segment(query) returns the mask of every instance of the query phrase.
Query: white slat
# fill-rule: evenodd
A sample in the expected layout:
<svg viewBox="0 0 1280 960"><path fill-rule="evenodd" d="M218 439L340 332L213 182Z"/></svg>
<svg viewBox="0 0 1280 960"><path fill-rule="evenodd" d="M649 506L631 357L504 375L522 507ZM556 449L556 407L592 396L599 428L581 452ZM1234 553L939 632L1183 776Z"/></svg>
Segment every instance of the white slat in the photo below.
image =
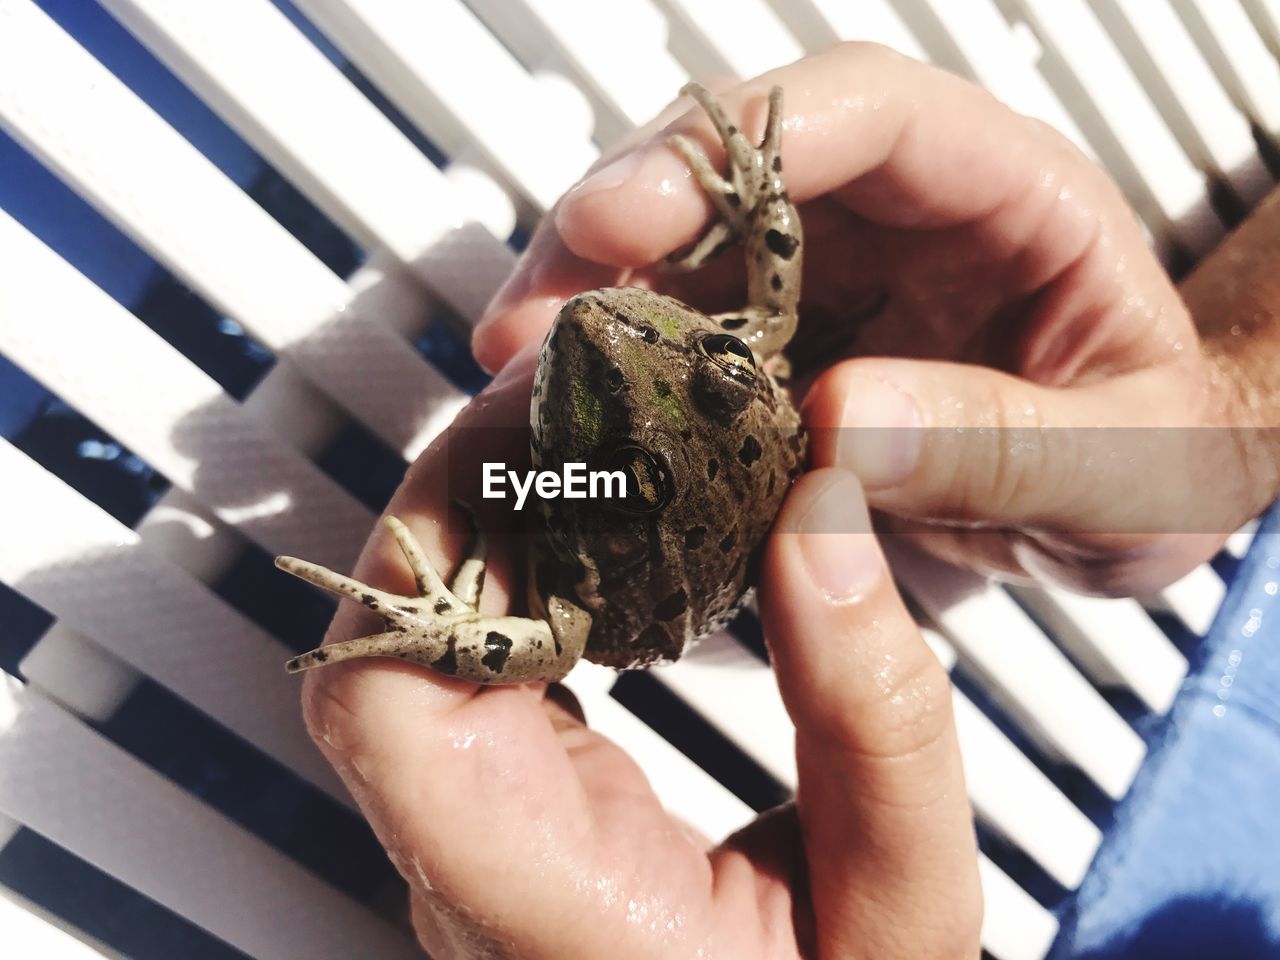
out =
<svg viewBox="0 0 1280 960"><path fill-rule="evenodd" d="M1259 524L1256 519L1246 524L1239 530L1229 536L1223 547L1227 554L1237 559L1243 559L1248 552L1256 536Z"/></svg>
<svg viewBox="0 0 1280 960"><path fill-rule="evenodd" d="M710 841L717 842L754 819L754 811L609 695L609 688L616 679L616 672L582 660L564 681L578 698L590 726L622 748L643 770L659 799L668 811L694 828Z"/></svg>
<svg viewBox="0 0 1280 960"><path fill-rule="evenodd" d="M984 857L980 857L978 866L983 889L985 910L982 927L982 943L985 949L1000 960L1040 960L1048 954L1059 929L1059 922L1006 874Z"/></svg>
<svg viewBox="0 0 1280 960"><path fill-rule="evenodd" d="M1178 617L1191 633L1201 637L1207 635L1214 619L1226 595L1226 585L1220 576L1207 564L1202 564L1174 583L1165 588L1152 597L1143 599L1145 604L1153 609L1170 613Z"/></svg>
<svg viewBox="0 0 1280 960"><path fill-rule="evenodd" d="M734 0L732 16L726 16L724 4L718 0L655 0L669 17L673 49L691 74L701 79L726 73L745 79L799 59L805 52L765 0Z"/></svg>
<svg viewBox="0 0 1280 960"><path fill-rule="evenodd" d="M969 785L982 780L983 804L975 804L983 817L990 813L1002 818L992 826L1015 842L1030 841L1026 852L1074 888L1097 847L1096 829L984 718L978 721L958 707L957 720ZM794 753L794 729L782 703L772 671L723 632L707 639L678 662L653 668L653 674L716 726L765 769L793 790L797 783ZM982 944L1000 960L1039 960L1047 949L1057 922L983 856L980 861L987 905ZM1026 802L1020 804L998 798L999 790ZM992 735L1005 745L990 742Z"/></svg>
<svg viewBox="0 0 1280 960"><path fill-rule="evenodd" d="M940 34L939 41L950 47L966 73L1015 110L1047 122L1070 139L1086 153L1092 155L1093 148L1039 71L1024 42L1000 13L992 0L913 0L910 8L918 12L913 22L925 21L924 13L930 15Z"/></svg>
<svg viewBox="0 0 1280 960"><path fill-rule="evenodd" d="M1175 8L1186 23L1217 74L1240 108L1273 137L1280 137L1280 66L1269 52L1237 0L1172 0Z"/></svg>
<svg viewBox="0 0 1280 960"><path fill-rule="evenodd" d="M407 932L397 930L263 842L215 812L31 690L6 675L0 677L0 769L22 770L23 776L0 777L0 811L251 956L265 960L292 958L346 960L355 956L415 959L422 954Z"/></svg>
<svg viewBox="0 0 1280 960"><path fill-rule="evenodd" d="M617 0L608 4L585 4L571 0L469 0L470 7L524 63L564 73L580 87L596 109L596 140L606 147L632 128L648 122L666 106L689 76L667 49L668 27L665 18L646 0ZM619 36L626 36L627 43L609 42Z"/></svg>
<svg viewBox="0 0 1280 960"><path fill-rule="evenodd" d="M556 99L566 91L549 87L530 75L459 0L435 0L431 4L405 3L400 0L301 0L296 4L413 123L452 156L470 160L478 152L483 165L520 192L539 211L548 209L585 171L598 155L588 138L589 131L566 131L561 112L590 112L580 93L576 106Z"/></svg>
<svg viewBox="0 0 1280 960"><path fill-rule="evenodd" d="M1216 173L1228 183L1239 200L1250 207L1268 193L1273 182L1256 148L1248 122L1234 107L1219 81L1167 0L1092 0L1094 7L1164 117L1190 156L1202 169Z"/></svg>
<svg viewBox="0 0 1280 960"><path fill-rule="evenodd" d="M136 670L95 642L59 622L52 625L31 648L19 664L19 671L31 686L79 717L104 723L126 699L141 678Z"/></svg>
<svg viewBox="0 0 1280 960"><path fill-rule="evenodd" d="M1003 590L978 575L943 564L890 540L884 545L895 572L905 588L956 647L966 663L991 690L992 695L1010 711L1046 749L1080 769L1113 799L1124 796L1146 753L1143 741L1088 683Z"/></svg>
<svg viewBox="0 0 1280 960"><path fill-rule="evenodd" d="M1067 890L1075 890L1082 881L1102 840L1102 833L962 692L952 689L953 709L969 795L979 819L1026 853ZM957 655L949 643L933 629L922 626L922 633L949 671L957 661Z"/></svg>
<svg viewBox="0 0 1280 960"><path fill-rule="evenodd" d="M1098 685L1122 686L1130 690L1155 714L1164 714L1171 707L1188 669L1187 659L1155 624L1135 600L1081 596L1058 588L1034 588L1010 586L1008 590L1046 626L1060 646L1067 650Z"/></svg>
<svg viewBox="0 0 1280 960"><path fill-rule="evenodd" d="M159 0L101 0L102 4L264 156L365 248L387 248L468 319L477 320L490 296L511 269L515 256L500 240L485 231L476 231L465 259L441 254L457 248L450 238L469 218L456 188L268 0L225 0L216 4L176 4Z"/></svg>
<svg viewBox="0 0 1280 960"><path fill-rule="evenodd" d="M239 322L276 353L289 356L318 385L397 450L412 458L450 421L460 394L418 357L407 343L379 322L349 309L350 289L110 73L65 34L29 0L0 0L0 124L170 269Z"/></svg>
<svg viewBox="0 0 1280 960"><path fill-rule="evenodd" d="M677 662L652 668L650 673L714 724L720 731L780 782L794 788L797 781L794 751L794 728L782 702L772 670L745 649L728 632L721 632L701 642Z"/></svg>
<svg viewBox="0 0 1280 960"><path fill-rule="evenodd" d="M0 258L11 270L0 290L0 313L10 321L0 325L0 350L70 404L82 410L176 484L201 500L216 516L271 552L304 556L338 569L350 568L373 522L373 514L299 453L277 440L211 379L1 210ZM126 355L135 369L147 371L144 377L126 377L101 358Z"/></svg>
<svg viewBox="0 0 1280 960"><path fill-rule="evenodd" d="M139 546L138 536L9 445L0 440L0 476L4 476L6 495L0 502L0 579L78 632L82 633L348 806L351 799L305 733L299 708L297 679L284 673L282 665L292 652L183 571Z"/></svg>
<svg viewBox="0 0 1280 960"><path fill-rule="evenodd" d="M1027 18L1045 48L1053 50L1071 72L1071 83L1078 85L1088 97L1087 110L1098 117L1102 130L1085 129L1091 141L1144 219L1161 238L1172 234L1191 254L1203 254L1224 235L1223 227L1209 206L1203 178L1184 153L1108 35L1083 0L1016 0L1016 5ZM1078 110L1082 105L1066 101L1067 109ZM1109 143L1097 138L1104 134ZM1069 91L1061 91L1065 101Z"/></svg>
<svg viewBox="0 0 1280 960"><path fill-rule="evenodd" d="M772 0L779 15L795 25L796 35L803 39L811 52L817 52L834 42L846 40L861 40L879 43L893 48L906 55L927 62L929 57L912 32L886 0L861 0L856 4L841 0Z"/></svg>
<svg viewBox="0 0 1280 960"><path fill-rule="evenodd" d="M1275 57L1280 61L1280 0L1243 0L1244 7L1264 43Z"/></svg>
<svg viewBox="0 0 1280 960"><path fill-rule="evenodd" d="M953 691L958 734L971 798L979 817L1025 852L1068 889L1074 889L1081 880L1101 839L1097 829L961 692ZM653 668L654 676L696 710L779 781L793 789L797 782L794 752L794 728L782 702L772 670L723 632L699 644L678 662ZM954 661L954 654L944 640L926 627L921 630L946 665Z"/></svg>
<svg viewBox="0 0 1280 960"><path fill-rule="evenodd" d="M101 960L112 955L108 952L100 949L78 938L63 927L42 915L34 904L22 901L16 894L6 888L0 887L0 942L6 955L17 958L40 958L44 960Z"/></svg>
<svg viewBox="0 0 1280 960"><path fill-rule="evenodd" d="M953 690L953 706L971 800L980 819L1028 855L1067 890L1075 890L1083 880L1102 840L1102 832L1056 788L966 696Z"/></svg>

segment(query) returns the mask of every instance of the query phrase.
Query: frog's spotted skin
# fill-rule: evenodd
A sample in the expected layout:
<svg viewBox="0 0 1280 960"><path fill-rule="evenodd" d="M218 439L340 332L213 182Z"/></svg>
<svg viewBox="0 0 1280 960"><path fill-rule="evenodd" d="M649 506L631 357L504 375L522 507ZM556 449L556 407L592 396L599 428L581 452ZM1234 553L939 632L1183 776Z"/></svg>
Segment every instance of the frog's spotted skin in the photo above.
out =
<svg viewBox="0 0 1280 960"><path fill-rule="evenodd" d="M703 87L684 88L709 114L729 157L729 176L722 178L688 140L672 138L721 217L675 265L693 270L732 242L744 243L748 270L748 307L711 318L672 298L635 288L596 290L574 297L562 307L543 345L531 402L531 451L534 468L559 471L564 463L587 463L591 469L621 470L629 480L626 500L540 501L543 527L530 549L529 617L481 617L475 609L483 570L482 546L463 564L450 588L443 584L408 531L394 517L387 520L418 581L418 597L393 596L304 561L280 557L278 566L325 589L361 602L385 618L387 632L324 647L289 661L291 672L351 657L390 656L425 664L443 673L482 684L562 678L580 657L622 668L675 657L730 617L754 579L754 561L792 480L802 469L806 443L798 414L765 367L789 341L795 329L803 244L800 222L783 185L780 160L781 90L771 90L764 142L754 148Z"/></svg>

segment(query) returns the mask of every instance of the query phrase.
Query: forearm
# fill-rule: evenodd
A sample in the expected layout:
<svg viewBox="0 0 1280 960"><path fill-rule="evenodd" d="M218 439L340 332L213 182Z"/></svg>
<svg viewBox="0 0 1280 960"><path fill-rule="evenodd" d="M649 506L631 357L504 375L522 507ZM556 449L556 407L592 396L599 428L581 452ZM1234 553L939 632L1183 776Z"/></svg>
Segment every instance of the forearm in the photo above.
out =
<svg viewBox="0 0 1280 960"><path fill-rule="evenodd" d="M1215 366L1235 404L1232 421L1242 427L1280 427L1280 189L1275 190L1181 285L1180 291L1204 340L1205 350Z"/></svg>

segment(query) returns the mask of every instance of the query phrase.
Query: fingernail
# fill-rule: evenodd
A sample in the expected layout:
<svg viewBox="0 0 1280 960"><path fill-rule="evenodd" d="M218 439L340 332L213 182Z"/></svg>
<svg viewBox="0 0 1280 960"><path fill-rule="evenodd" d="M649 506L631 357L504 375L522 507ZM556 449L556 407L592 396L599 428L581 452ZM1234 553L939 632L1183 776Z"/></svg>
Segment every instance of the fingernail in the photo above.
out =
<svg viewBox="0 0 1280 960"><path fill-rule="evenodd" d="M683 163L666 144L650 141L629 151L602 168L590 174L573 187L555 208L556 227L571 249L575 249L573 238L578 234L578 225L575 220L582 204L601 193L615 190L632 181L639 185L638 193L631 201L646 207L652 199L670 195L691 177Z"/></svg>
<svg viewBox="0 0 1280 960"><path fill-rule="evenodd" d="M570 189L565 202L570 202L572 198L586 195L603 190L615 189L631 178L641 166L649 150L643 146L628 151L599 169L585 177Z"/></svg>
<svg viewBox="0 0 1280 960"><path fill-rule="evenodd" d="M882 574L883 562L869 526L869 519L861 487L856 477L837 470L825 487L818 491L797 524L802 560L814 584L833 601L849 601L862 596L876 584Z"/></svg>
<svg viewBox="0 0 1280 960"><path fill-rule="evenodd" d="M834 450L834 463L856 474L865 487L875 489L906 481L915 468L920 454L922 417L914 399L899 388L877 378L855 374L849 377Z"/></svg>

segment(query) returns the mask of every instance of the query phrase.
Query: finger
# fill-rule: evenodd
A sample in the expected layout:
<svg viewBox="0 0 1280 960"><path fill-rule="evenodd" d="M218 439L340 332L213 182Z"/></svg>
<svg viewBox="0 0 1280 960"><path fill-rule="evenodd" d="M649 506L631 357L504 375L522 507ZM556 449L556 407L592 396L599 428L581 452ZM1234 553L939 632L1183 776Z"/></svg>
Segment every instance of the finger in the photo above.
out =
<svg viewBox="0 0 1280 960"><path fill-rule="evenodd" d="M990 577L1032 586L1055 583L1080 593L1109 597L1148 597L1208 560L1219 550L1225 537L1219 534L1101 535L1067 535L998 527L949 526L879 513L876 529L909 543L943 561Z"/></svg>
<svg viewBox="0 0 1280 960"><path fill-rule="evenodd" d="M516 785L549 791L553 809L572 809L577 781L546 715L541 691L534 687L498 688L479 694L476 687L395 660L377 659L330 666L310 672L303 687L304 716L314 740L344 780L389 852L413 884L420 869L459 902L469 902L472 885L499 879L520 838L521 813L495 817ZM488 437L497 443L516 432L496 429L527 423L532 356L514 363L410 469L387 509L410 526L436 569L448 569L462 556L468 535L462 522L452 534L447 519L452 472L472 456L511 459L510 452L479 449ZM355 577L391 591L413 593L415 580L393 537L380 523L357 563ZM496 537L482 603L489 608L504 606L513 571L501 561L512 547ZM374 616L356 604L345 604L331 626L326 641L340 641L381 628ZM464 430L468 449L450 456L450 439Z"/></svg>
<svg viewBox="0 0 1280 960"><path fill-rule="evenodd" d="M1240 461L1239 439L1204 402L1210 388L1195 363L1173 364L1069 388L1048 387L984 367L927 361L858 359L828 369L805 397L805 418L812 431L813 463L846 467L862 479L872 506L899 517L926 522L1025 530L1030 536L1013 542L1013 557L1023 569L1060 579L1069 572L1112 579L1072 584L1106 592L1152 586L1131 579L1131 575L1160 579L1203 560L1234 527L1243 505L1254 495ZM960 536L964 547L980 546L981 538ZM942 530L938 542L956 537Z"/></svg>
<svg viewBox="0 0 1280 960"><path fill-rule="evenodd" d="M756 142L764 128L768 89L776 84L784 87L783 158L789 192L798 202L835 192L860 216L894 227L935 228L994 218L992 240L1021 246L1025 234L1039 230L1043 243L1026 264L1034 273L1050 276L1096 233L1100 216L1120 213L1109 226L1142 240L1118 194L1092 164L1058 135L1008 109L979 88L952 75L873 44L851 43L769 72L724 94L725 109ZM700 234L712 210L683 162L665 143L676 132L697 139L717 164L724 153L701 111L691 110L642 147L600 170L577 187L556 210L557 225L570 250L601 263L630 266L652 263ZM1041 230L1047 208L1056 203L1073 212L1049 231Z"/></svg>
<svg viewBox="0 0 1280 960"><path fill-rule="evenodd" d="M491 301L473 333L472 348L478 362L491 373L499 370L531 340L541 338L561 304L571 296L584 290L620 284L627 271L604 265L588 257L580 257L565 246L559 234L553 213L542 220L508 280ZM608 165L650 138L687 109L687 101L677 98L649 123L628 133L595 164L589 174Z"/></svg>
<svg viewBox="0 0 1280 960"><path fill-rule="evenodd" d="M975 957L981 914L974 833L952 718L949 677L923 640L896 591L872 532L859 483L850 472L827 468L803 476L790 493L767 548L762 580L762 613L782 696L796 727L797 805L806 846L820 955L887 958Z"/></svg>
<svg viewBox="0 0 1280 960"><path fill-rule="evenodd" d="M565 301L583 290L618 285L624 273L618 269L602 265L576 255L565 246L551 217L543 220L510 276L492 300L473 332L472 349L477 362L489 372L497 372L532 339L540 339Z"/></svg>

